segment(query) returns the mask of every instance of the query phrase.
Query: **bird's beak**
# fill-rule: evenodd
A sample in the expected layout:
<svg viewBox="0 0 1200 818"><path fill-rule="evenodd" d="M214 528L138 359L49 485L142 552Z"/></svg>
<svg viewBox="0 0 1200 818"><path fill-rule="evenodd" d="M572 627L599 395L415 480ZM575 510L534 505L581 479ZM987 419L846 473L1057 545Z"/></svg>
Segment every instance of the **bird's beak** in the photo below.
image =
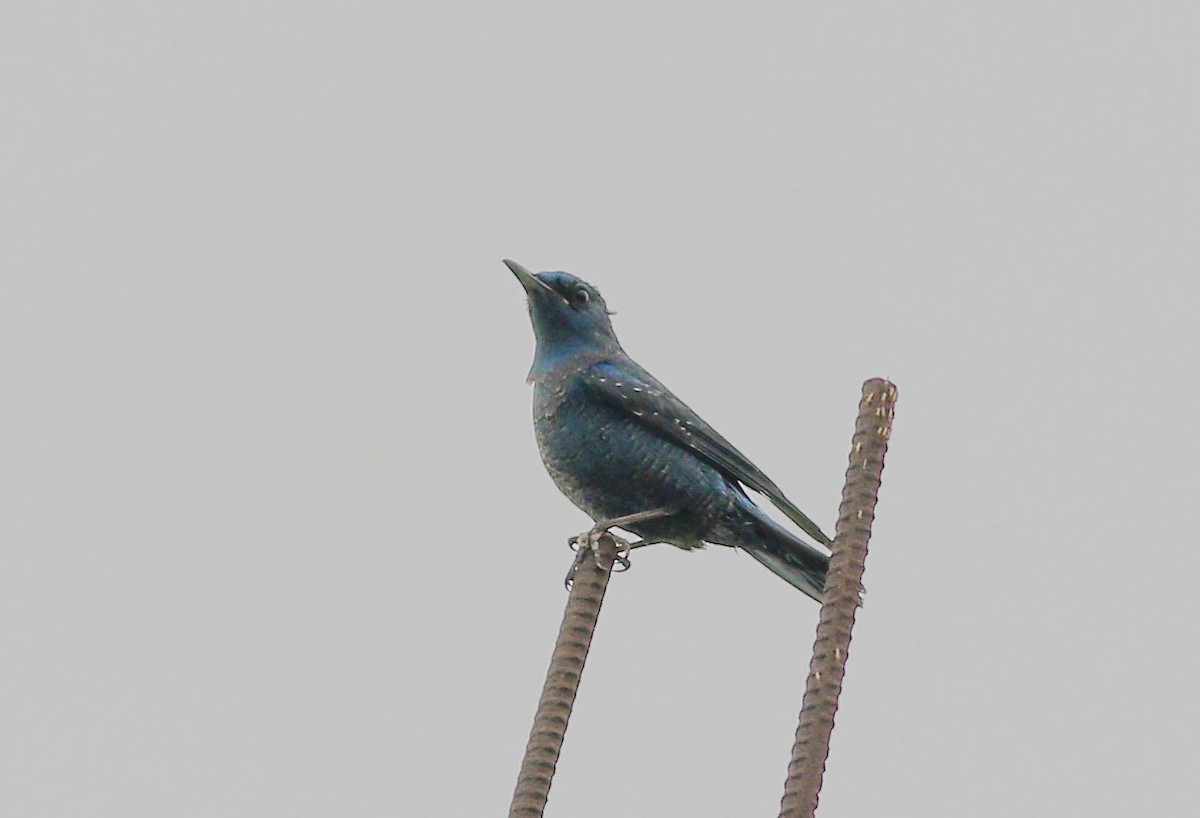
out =
<svg viewBox="0 0 1200 818"><path fill-rule="evenodd" d="M515 261L506 259L502 262L508 267L522 285L528 294L532 295L537 294L545 295L549 294L561 298L555 290L543 282L527 269Z"/></svg>

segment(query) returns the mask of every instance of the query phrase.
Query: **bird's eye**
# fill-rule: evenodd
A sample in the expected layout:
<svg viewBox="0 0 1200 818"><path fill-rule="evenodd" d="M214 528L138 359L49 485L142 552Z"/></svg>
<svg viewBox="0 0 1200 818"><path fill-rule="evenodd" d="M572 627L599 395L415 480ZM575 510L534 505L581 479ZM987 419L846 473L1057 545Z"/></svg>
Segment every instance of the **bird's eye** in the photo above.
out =
<svg viewBox="0 0 1200 818"><path fill-rule="evenodd" d="M571 302L577 306L582 306L587 304L589 300L589 294L586 289L581 288L574 291L571 296Z"/></svg>

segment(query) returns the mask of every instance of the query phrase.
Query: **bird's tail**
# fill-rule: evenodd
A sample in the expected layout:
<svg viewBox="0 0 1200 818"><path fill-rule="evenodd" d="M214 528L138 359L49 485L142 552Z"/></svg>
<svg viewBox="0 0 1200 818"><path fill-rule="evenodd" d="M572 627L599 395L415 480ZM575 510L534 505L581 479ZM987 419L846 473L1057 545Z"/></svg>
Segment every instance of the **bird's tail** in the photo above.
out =
<svg viewBox="0 0 1200 818"><path fill-rule="evenodd" d="M823 601L825 582L829 564L829 556L814 546L804 541L764 515L757 515L753 527L757 536L751 541L738 542L738 546L777 575L811 598L819 602Z"/></svg>

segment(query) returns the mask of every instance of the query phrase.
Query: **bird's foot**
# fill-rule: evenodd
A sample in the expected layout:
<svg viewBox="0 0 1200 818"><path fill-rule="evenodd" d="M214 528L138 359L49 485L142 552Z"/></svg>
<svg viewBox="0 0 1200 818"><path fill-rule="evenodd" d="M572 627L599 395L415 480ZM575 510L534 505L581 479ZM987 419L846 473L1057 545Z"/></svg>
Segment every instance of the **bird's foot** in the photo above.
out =
<svg viewBox="0 0 1200 818"><path fill-rule="evenodd" d="M614 572L622 572L629 569L631 564L628 555L633 546L627 541L603 527L594 527L588 531L569 539L567 544L577 554L564 581L565 587L570 591L576 572L590 556L598 568ZM607 566L600 553L600 544L605 537L611 539L617 550L611 566Z"/></svg>
<svg viewBox="0 0 1200 818"><path fill-rule="evenodd" d="M662 507L604 520L600 520L588 531L568 540L569 547L576 552L576 558L564 583L569 590L576 572L588 553L592 554L598 567L616 572L621 572L630 569L629 554L631 550L651 544L655 541L640 540L633 544L611 533L610 528L625 528L630 525L657 519L675 514L680 510L676 507ZM617 549L611 568L602 563L598 549L599 544L604 537L611 538Z"/></svg>

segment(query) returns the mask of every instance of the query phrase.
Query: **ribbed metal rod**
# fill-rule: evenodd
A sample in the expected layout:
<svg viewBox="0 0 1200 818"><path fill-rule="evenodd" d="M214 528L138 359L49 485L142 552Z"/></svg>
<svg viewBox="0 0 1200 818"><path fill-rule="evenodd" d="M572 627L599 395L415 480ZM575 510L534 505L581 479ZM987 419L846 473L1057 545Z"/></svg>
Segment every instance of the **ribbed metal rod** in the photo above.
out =
<svg viewBox="0 0 1200 818"><path fill-rule="evenodd" d="M817 807L857 609L861 603L861 581L897 395L896 386L883 379L872 379L864 384L834 539L824 601L820 613L814 648L781 806L780 818L813 818Z"/></svg>
<svg viewBox="0 0 1200 818"><path fill-rule="evenodd" d="M520 770L509 814L510 818L540 818L543 814L573 705L616 555L616 544L609 535L601 537L594 558L583 558L575 573L545 682Z"/></svg>

